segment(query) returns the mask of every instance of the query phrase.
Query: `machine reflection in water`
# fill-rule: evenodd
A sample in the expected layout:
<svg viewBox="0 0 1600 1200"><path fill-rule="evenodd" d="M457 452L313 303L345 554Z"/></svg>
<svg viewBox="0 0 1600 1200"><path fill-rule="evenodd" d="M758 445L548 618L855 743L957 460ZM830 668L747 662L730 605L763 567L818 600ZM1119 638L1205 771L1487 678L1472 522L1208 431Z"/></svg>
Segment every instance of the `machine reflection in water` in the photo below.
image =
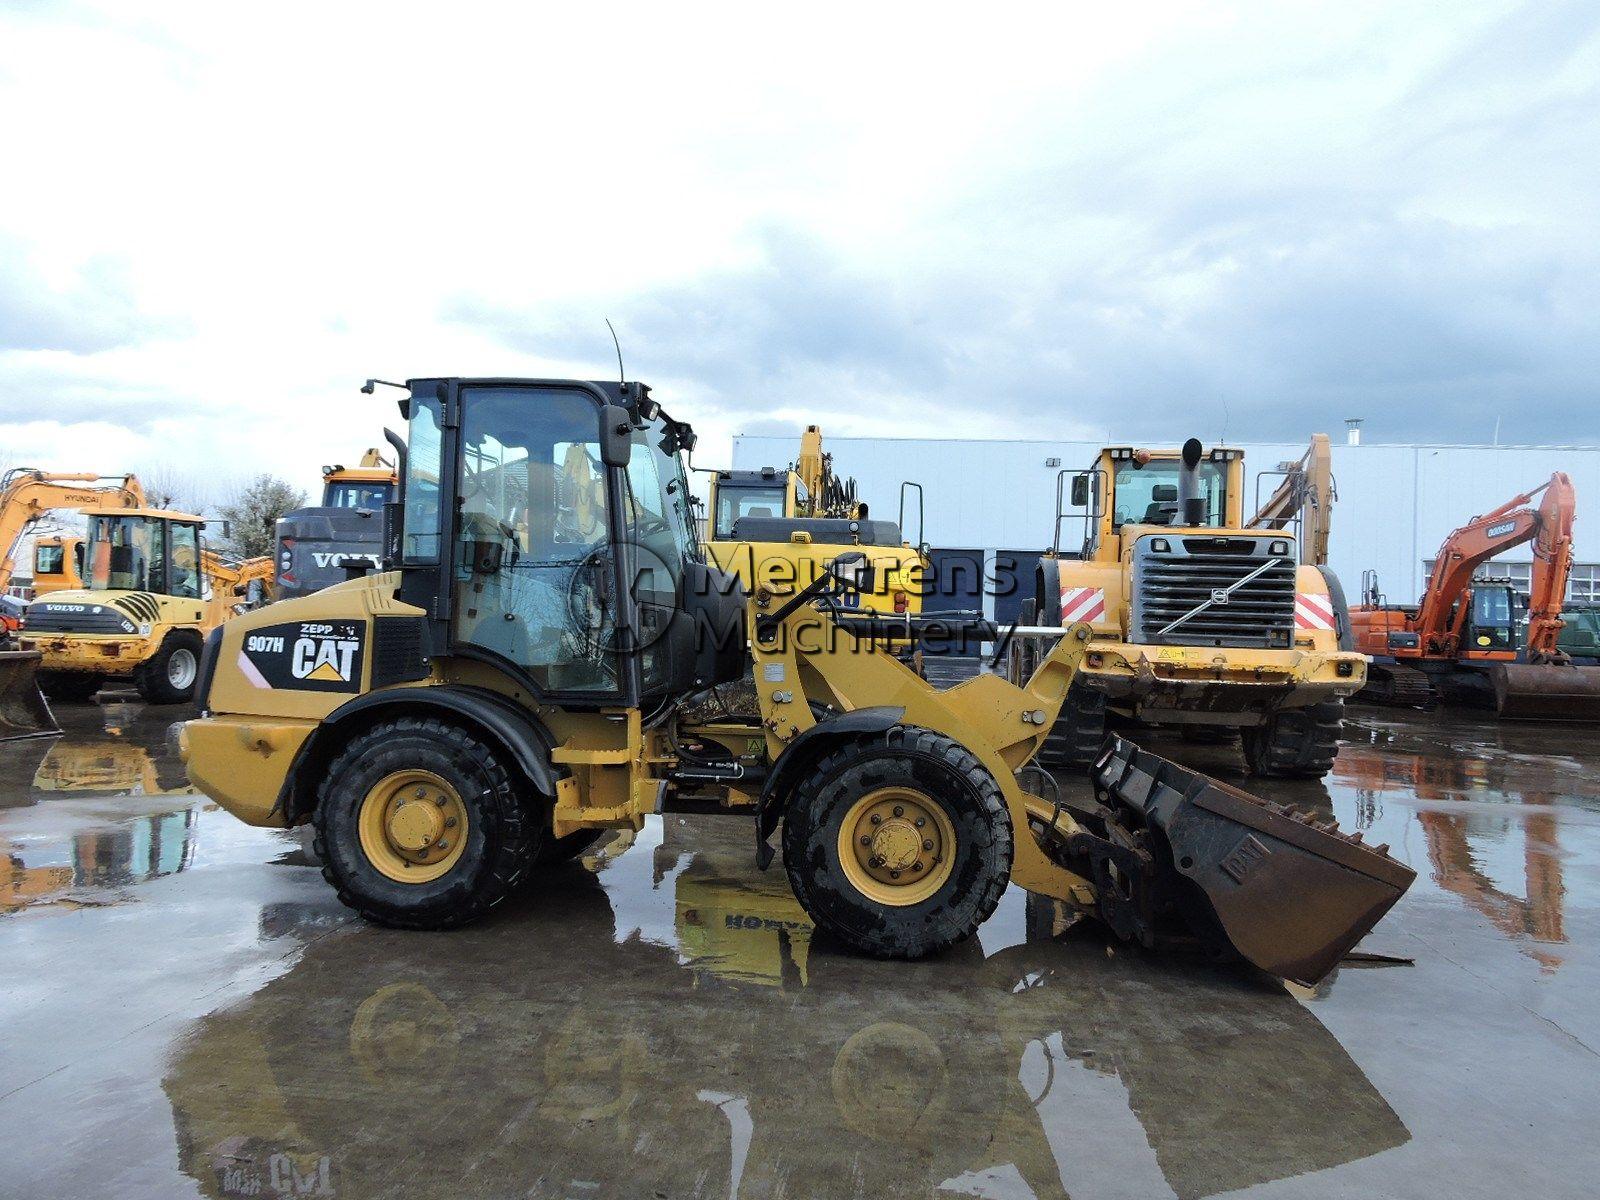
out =
<svg viewBox="0 0 1600 1200"><path fill-rule="evenodd" d="M1383 792L1401 791L1427 803L1415 815L1425 837L1432 881L1485 917L1546 973L1556 972L1565 958L1554 948L1565 943L1564 918L1565 895L1556 792L1530 789L1496 760L1463 752L1449 758L1353 743L1343 746L1334 767L1335 779L1354 787L1365 827ZM1511 885L1496 881L1491 864L1505 861L1495 850L1521 837L1521 880ZM1494 802L1509 803L1504 813L1493 810Z"/></svg>
<svg viewBox="0 0 1600 1200"><path fill-rule="evenodd" d="M681 844L638 845L644 873L600 856L499 919L437 940L356 927L315 938L296 967L241 1004L199 1020L163 1082L173 1109L182 1169L210 1196L433 1196L445 1194L560 1196L984 1196L1209 1195L1351 1162L1408 1141L1406 1128L1322 1024L1278 985L1237 971L1117 955L1088 930L1045 939L1049 915L1035 919L1030 939L985 957L976 940L933 962L880 964L814 941L804 913L748 867L744 844L708 849L689 830ZM674 929L644 932L634 923L637 883L673 889Z"/></svg>
<svg viewBox="0 0 1600 1200"><path fill-rule="evenodd" d="M152 798L166 811L139 812L56 835L47 830L0 839L0 912L11 913L39 904L104 902L103 890L126 887L187 869L193 861L198 815L191 798L197 796L165 738L170 719L139 720L140 706L106 705L103 728L90 732L71 730L45 747L31 778L31 802L50 804L106 796Z"/></svg>

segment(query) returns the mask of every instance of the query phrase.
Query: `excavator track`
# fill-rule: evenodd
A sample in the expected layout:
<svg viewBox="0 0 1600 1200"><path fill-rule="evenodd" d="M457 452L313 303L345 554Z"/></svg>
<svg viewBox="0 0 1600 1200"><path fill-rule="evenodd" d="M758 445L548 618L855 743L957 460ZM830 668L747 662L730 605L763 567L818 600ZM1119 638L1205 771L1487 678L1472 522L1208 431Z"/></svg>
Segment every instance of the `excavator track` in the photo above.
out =
<svg viewBox="0 0 1600 1200"><path fill-rule="evenodd" d="M1396 707L1425 708L1434 703L1437 697L1432 681L1426 673L1404 664L1374 662L1368 667L1367 685L1357 694L1357 699L1363 702Z"/></svg>

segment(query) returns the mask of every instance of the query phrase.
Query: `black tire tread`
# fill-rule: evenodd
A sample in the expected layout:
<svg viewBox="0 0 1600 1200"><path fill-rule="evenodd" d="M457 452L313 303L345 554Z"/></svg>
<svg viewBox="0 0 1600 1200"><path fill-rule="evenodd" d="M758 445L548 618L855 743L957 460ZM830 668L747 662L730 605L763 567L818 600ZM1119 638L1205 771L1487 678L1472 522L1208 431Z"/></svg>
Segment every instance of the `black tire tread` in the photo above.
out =
<svg viewBox="0 0 1600 1200"><path fill-rule="evenodd" d="M198 667L202 649L202 642L199 635L190 630L175 630L168 633L156 653L135 668L132 675L133 685L145 702L152 704L180 704L192 701L198 682ZM185 695L176 692L166 680L167 659L180 647L188 647L195 656L197 671L196 678Z"/></svg>
<svg viewBox="0 0 1600 1200"><path fill-rule="evenodd" d="M1337 752L1344 711L1344 700L1332 700L1301 708L1280 710L1263 726L1242 729L1241 743L1246 766L1252 775L1269 778L1321 778L1330 771Z"/></svg>
<svg viewBox="0 0 1600 1200"><path fill-rule="evenodd" d="M1037 757L1039 764L1048 768L1063 768L1087 765L1095 761L1105 736L1106 726L1106 698L1104 694L1075 681L1070 686L1059 715L1046 737Z"/></svg>
<svg viewBox="0 0 1600 1200"><path fill-rule="evenodd" d="M463 728L435 717L406 716L383 722L352 738L335 757L324 774L313 819L315 833L313 845L324 879L333 886L341 903L373 923L409 930L438 930L454 928L476 921L516 892L533 861L536 830L526 804L519 799L506 766L495 753ZM490 841L495 850L493 862L466 903L446 914L421 916L366 903L343 883L330 863L327 801L336 781L371 744L401 735L419 735L448 748L452 757L463 757L488 770L489 784L484 793L493 798L493 805L474 809L473 819L491 819Z"/></svg>
<svg viewBox="0 0 1600 1200"><path fill-rule="evenodd" d="M995 832L998 852L1003 858L1003 869L991 874L976 901L958 921L950 922L939 934L910 945L886 945L844 935L843 939L856 949L880 959L920 958L942 951L968 938L992 915L1008 885L1014 853L1014 834L1004 799L997 782L972 753L953 739L925 728L897 725L886 731L845 742L820 757L795 788L788 810L820 804L820 793L830 780L864 757L883 751L907 753L936 759L970 783L981 813ZM784 819L782 837L784 866L792 891L807 915L815 913L816 889L820 881L794 869L801 848L796 843L798 823Z"/></svg>

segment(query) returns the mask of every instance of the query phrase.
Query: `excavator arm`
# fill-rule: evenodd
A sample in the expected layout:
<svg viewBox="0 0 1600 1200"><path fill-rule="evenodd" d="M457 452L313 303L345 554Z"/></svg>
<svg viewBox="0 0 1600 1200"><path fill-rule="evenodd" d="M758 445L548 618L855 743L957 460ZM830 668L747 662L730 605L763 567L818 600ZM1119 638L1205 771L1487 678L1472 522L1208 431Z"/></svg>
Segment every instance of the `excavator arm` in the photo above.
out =
<svg viewBox="0 0 1600 1200"><path fill-rule="evenodd" d="M1273 494L1247 523L1250 528L1285 529L1296 516L1304 514L1300 542L1300 560L1301 564L1322 566L1327 563L1332 510L1336 496L1331 465L1331 443L1327 434L1313 434L1306 453L1296 462L1284 464L1284 478Z"/></svg>
<svg viewBox="0 0 1600 1200"><path fill-rule="evenodd" d="M832 471L832 455L824 452L822 445L822 433L819 426L809 425L802 435L800 451L795 463L795 472L809 496L807 511L796 515L807 517L858 519L863 516L856 494L856 481L852 478L840 478Z"/></svg>
<svg viewBox="0 0 1600 1200"><path fill-rule="evenodd" d="M14 551L21 537L39 518L52 509L104 507L113 502L127 508L142 508L145 500L141 485L134 475L109 476L86 473L50 473L29 469L20 469L8 472L0 482L0 591L9 585L15 569ZM104 482L112 479L120 481L108 486Z"/></svg>
<svg viewBox="0 0 1600 1200"><path fill-rule="evenodd" d="M1458 604L1468 590L1477 567L1497 555L1536 538L1541 523L1538 514L1526 505L1550 486L1550 482L1510 500L1452 532L1441 545L1418 611L1416 626L1426 653L1452 655L1457 647L1460 627Z"/></svg>
<svg viewBox="0 0 1600 1200"><path fill-rule="evenodd" d="M1573 563L1572 528L1576 506L1575 489L1566 473L1556 472L1546 486L1539 510L1533 550L1534 558L1531 578L1528 638L1527 645L1529 659L1534 662L1565 661L1566 657L1556 646L1563 623L1560 616Z"/></svg>

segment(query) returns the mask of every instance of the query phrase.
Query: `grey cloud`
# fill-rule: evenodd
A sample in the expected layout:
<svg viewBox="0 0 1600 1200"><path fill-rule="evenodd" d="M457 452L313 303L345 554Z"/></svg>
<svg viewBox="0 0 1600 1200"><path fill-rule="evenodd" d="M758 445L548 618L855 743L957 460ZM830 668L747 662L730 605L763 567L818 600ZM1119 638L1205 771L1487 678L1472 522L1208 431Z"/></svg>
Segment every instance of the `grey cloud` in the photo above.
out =
<svg viewBox="0 0 1600 1200"><path fill-rule="evenodd" d="M16 240L0 237L0 351L63 351L74 354L88 354L133 344L152 336L174 332L172 324L142 312L120 263L104 258L90 259L67 289L52 288L27 260Z"/></svg>

